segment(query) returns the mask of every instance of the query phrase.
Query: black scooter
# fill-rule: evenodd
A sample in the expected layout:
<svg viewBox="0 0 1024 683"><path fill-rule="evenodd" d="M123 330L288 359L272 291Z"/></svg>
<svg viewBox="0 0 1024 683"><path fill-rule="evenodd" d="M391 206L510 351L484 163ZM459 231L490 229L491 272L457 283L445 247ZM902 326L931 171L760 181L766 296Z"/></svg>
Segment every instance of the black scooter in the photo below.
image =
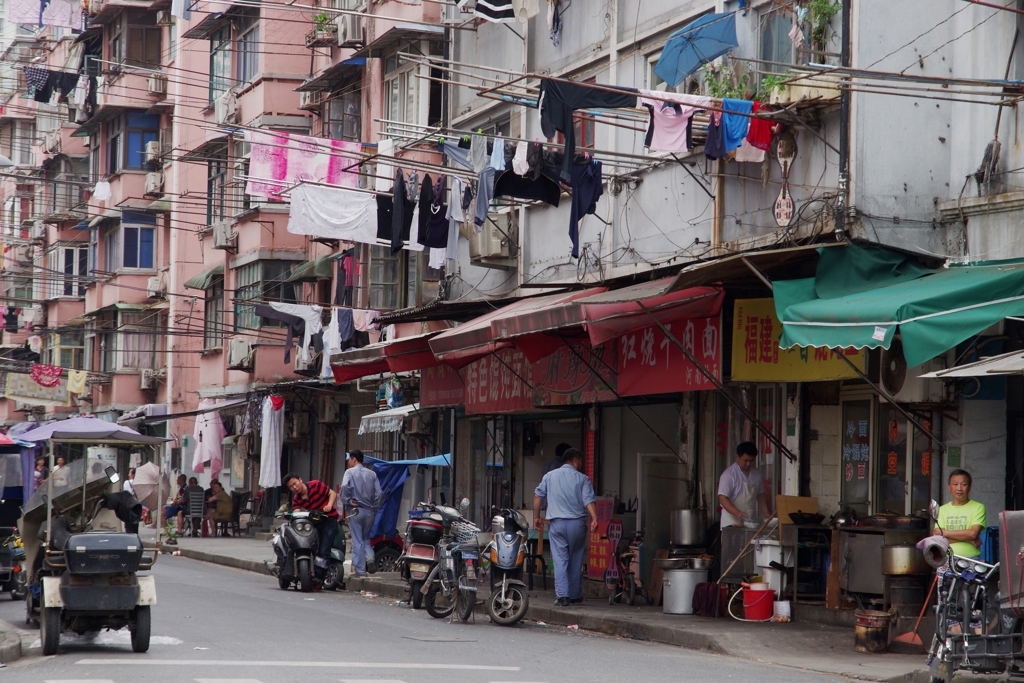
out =
<svg viewBox="0 0 1024 683"><path fill-rule="evenodd" d="M319 528L321 524L334 522L328 516L318 511L295 510L290 512L278 513L275 518L288 520L278 528L271 541L276 557L275 564L266 563L269 571L278 578L279 586L282 590L286 590L295 583L301 592L311 592L313 585L316 553L319 547ZM328 571L328 581L333 576L342 577L341 568L337 567L337 571ZM324 587L331 589L337 586L324 583Z"/></svg>

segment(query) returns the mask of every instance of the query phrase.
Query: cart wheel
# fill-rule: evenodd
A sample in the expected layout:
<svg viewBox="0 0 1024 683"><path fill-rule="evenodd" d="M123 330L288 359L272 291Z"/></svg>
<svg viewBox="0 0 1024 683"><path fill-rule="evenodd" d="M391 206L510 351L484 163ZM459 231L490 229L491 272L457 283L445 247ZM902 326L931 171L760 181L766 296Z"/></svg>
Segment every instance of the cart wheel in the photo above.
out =
<svg viewBox="0 0 1024 683"><path fill-rule="evenodd" d="M41 618L41 631L42 651L44 656L50 656L56 654L58 650L60 637L61 608L57 607L43 608Z"/></svg>
<svg viewBox="0 0 1024 683"><path fill-rule="evenodd" d="M136 607L135 626L131 630L131 642L133 651L137 653L144 653L148 651L150 643L151 625L151 613L150 606L146 605Z"/></svg>

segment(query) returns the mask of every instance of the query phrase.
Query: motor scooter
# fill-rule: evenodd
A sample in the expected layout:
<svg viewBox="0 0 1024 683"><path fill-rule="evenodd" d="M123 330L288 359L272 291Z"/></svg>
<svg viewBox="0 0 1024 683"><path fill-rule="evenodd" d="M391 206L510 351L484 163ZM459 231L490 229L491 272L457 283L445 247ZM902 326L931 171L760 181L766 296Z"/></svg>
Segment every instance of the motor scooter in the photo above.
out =
<svg viewBox="0 0 1024 683"><path fill-rule="evenodd" d="M267 569L278 578L280 589L287 590L294 583L301 592L310 592L313 588L315 559L319 544L319 528L321 524L336 522L320 511L294 510L290 512L279 511L275 518L287 520L275 532L270 542L275 552L276 560L273 564L266 562ZM343 535L339 528L322 585L324 589L333 590L344 586L344 572L343 568L345 547Z"/></svg>
<svg viewBox="0 0 1024 683"><path fill-rule="evenodd" d="M462 622L468 620L475 604L477 588L477 567L479 559L479 546L478 537L480 530L463 516L462 512L470 506L469 499L462 499L459 510L446 506L434 506L433 511L442 517L442 538L438 545L438 561L426 578L421 591L425 591L424 605L428 614L435 618L444 618L455 612Z"/></svg>
<svg viewBox="0 0 1024 683"><path fill-rule="evenodd" d="M399 559L399 565L402 578L408 582L410 589L410 603L414 609L421 609L424 593L421 589L428 576L438 561L438 545L442 538L443 518L441 514L434 510L434 506L426 503L422 503L410 511L405 534L404 552Z"/></svg>
<svg viewBox="0 0 1024 683"><path fill-rule="evenodd" d="M527 586L522 580L524 566L527 554L527 538L529 523L519 510L505 508L492 524L493 536L483 555L490 560L490 583L491 593L486 605L492 622L500 625L511 626L519 622L527 612L529 604L529 596Z"/></svg>
<svg viewBox="0 0 1024 683"><path fill-rule="evenodd" d="M13 527L0 527L0 592L9 592L12 600L24 600L26 588L26 574L23 564L25 556L25 551L17 529Z"/></svg>

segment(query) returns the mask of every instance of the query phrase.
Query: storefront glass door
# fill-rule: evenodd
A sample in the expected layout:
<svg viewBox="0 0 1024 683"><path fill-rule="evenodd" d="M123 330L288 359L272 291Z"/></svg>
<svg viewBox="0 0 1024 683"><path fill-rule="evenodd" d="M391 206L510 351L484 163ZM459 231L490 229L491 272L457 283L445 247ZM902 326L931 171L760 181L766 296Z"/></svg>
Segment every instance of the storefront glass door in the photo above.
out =
<svg viewBox="0 0 1024 683"><path fill-rule="evenodd" d="M842 403L841 444L841 467L840 506L849 506L860 516L868 515L870 488L870 469L872 461L872 417L871 413L872 399L848 400Z"/></svg>

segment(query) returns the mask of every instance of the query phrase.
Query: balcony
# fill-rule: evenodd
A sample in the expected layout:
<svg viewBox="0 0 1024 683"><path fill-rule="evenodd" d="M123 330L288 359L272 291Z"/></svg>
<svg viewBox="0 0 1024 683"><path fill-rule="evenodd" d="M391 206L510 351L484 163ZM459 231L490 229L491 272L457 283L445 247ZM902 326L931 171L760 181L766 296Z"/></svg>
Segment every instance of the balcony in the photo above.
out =
<svg viewBox="0 0 1024 683"><path fill-rule="evenodd" d="M46 223L59 223L74 220L78 221L83 220L88 216L88 202L85 195L89 185L90 179L87 174L61 173L54 177L54 182L48 183L45 189L43 198L44 204L41 208L41 218Z"/></svg>
<svg viewBox="0 0 1024 683"><path fill-rule="evenodd" d="M305 38L306 48L323 47L334 47L338 46L338 28L336 24L327 22L321 22L307 32Z"/></svg>

